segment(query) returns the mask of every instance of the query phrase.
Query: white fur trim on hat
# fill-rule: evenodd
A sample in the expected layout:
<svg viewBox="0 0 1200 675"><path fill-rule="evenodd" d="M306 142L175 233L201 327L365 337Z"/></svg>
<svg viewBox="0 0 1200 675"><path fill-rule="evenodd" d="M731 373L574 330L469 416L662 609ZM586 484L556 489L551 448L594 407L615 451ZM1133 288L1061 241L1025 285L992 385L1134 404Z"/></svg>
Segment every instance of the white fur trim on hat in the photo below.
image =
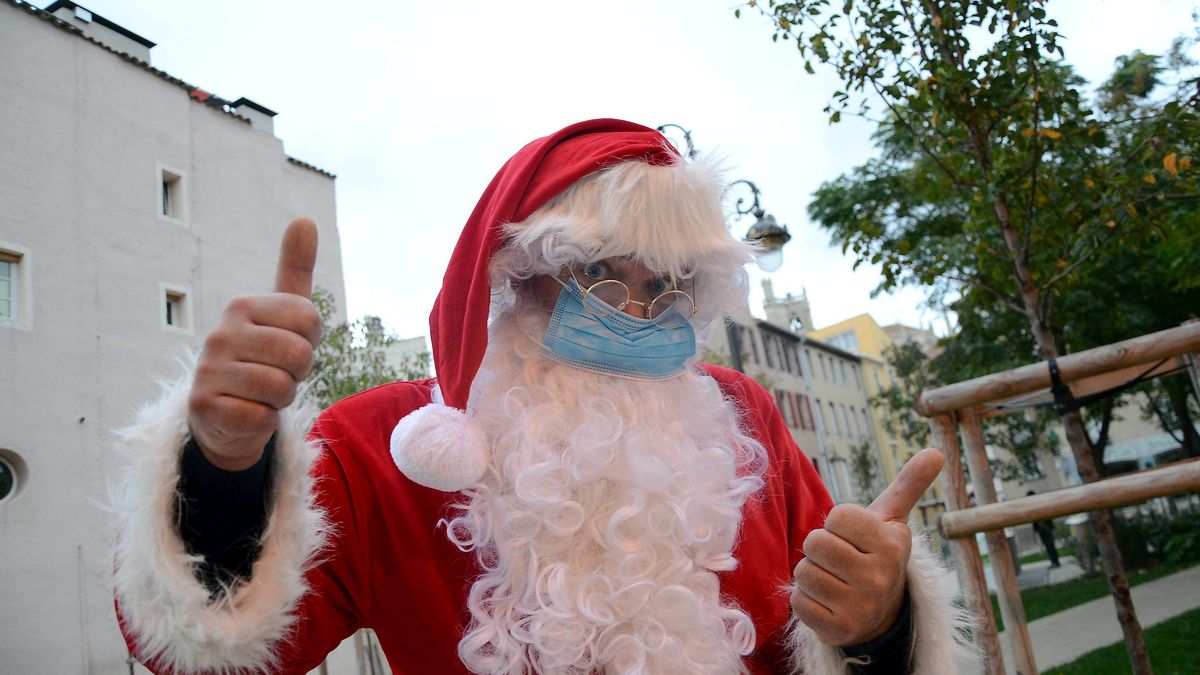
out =
<svg viewBox="0 0 1200 675"><path fill-rule="evenodd" d="M196 574L203 557L189 554L177 531L176 506L181 454L187 439L187 399L193 375L190 371L166 389L160 401L141 409L133 426L119 432L124 464L119 482L111 489L110 504L118 529L115 556L115 590L127 633L133 638L139 658L169 672L230 671L275 672L279 648L294 626L298 603L308 589L305 572L317 563L327 535L323 511L315 505L310 468L320 450L304 439L315 411L310 405L282 410L272 468L273 481L268 520L250 579L225 589L215 600Z"/></svg>
<svg viewBox="0 0 1200 675"><path fill-rule="evenodd" d="M434 401L399 420L391 435L390 448L394 462L403 474L420 485L448 492L460 491L475 483L484 475L489 463L489 447L487 438L481 427L465 413L455 408Z"/></svg>
<svg viewBox="0 0 1200 675"><path fill-rule="evenodd" d="M931 550L927 538L922 535L915 535L907 569L907 591L911 603L913 634L912 672L918 674L959 673L978 657L976 650L966 639L974 623L968 614L954 603L955 597L953 582L945 567ZM850 675L852 665L861 665L864 660L848 658L839 648L823 644L811 629L794 618L788 637L793 672L809 675Z"/></svg>

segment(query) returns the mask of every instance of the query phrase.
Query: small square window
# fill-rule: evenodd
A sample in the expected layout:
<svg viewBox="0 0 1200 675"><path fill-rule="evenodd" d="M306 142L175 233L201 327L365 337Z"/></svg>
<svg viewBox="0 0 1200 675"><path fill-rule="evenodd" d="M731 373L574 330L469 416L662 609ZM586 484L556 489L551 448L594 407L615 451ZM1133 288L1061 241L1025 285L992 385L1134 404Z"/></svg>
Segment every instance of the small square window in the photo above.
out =
<svg viewBox="0 0 1200 675"><path fill-rule="evenodd" d="M182 172L159 165L158 170L158 214L164 218L180 223L187 223L187 200L186 179Z"/></svg>
<svg viewBox="0 0 1200 675"><path fill-rule="evenodd" d="M168 286L162 284L160 311L162 329L170 331L190 333L192 328L191 309L188 290L176 287Z"/></svg>
<svg viewBox="0 0 1200 675"><path fill-rule="evenodd" d="M173 293L167 293L165 304L165 320L168 326L180 327L183 316L183 304L184 300L183 296Z"/></svg>
<svg viewBox="0 0 1200 675"><path fill-rule="evenodd" d="M18 309L17 305L18 299L18 270L20 258L12 254L0 251L0 320L12 320L16 318Z"/></svg>
<svg viewBox="0 0 1200 675"><path fill-rule="evenodd" d="M32 270L33 254L31 250L14 242L0 241L0 325L6 329L14 328L28 330L33 329L33 275Z"/></svg>

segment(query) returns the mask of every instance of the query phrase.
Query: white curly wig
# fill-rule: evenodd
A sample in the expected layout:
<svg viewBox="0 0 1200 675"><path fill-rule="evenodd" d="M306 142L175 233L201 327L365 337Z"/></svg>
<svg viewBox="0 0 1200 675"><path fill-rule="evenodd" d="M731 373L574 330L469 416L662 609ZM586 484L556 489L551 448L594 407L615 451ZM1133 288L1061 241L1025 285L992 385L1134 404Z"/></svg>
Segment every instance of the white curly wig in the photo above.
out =
<svg viewBox="0 0 1200 675"><path fill-rule="evenodd" d="M727 228L721 200L725 189L718 161L704 157L664 166L633 160L621 162L583 178L521 222L506 225L507 242L495 256L491 271L494 300L491 315L493 319L512 304L513 296L525 281L539 275L553 275L569 264L617 257L632 259L656 273L693 281L698 311L692 320L699 338L713 320L731 314L746 302L749 281L744 267L756 250L755 245L735 239Z"/></svg>

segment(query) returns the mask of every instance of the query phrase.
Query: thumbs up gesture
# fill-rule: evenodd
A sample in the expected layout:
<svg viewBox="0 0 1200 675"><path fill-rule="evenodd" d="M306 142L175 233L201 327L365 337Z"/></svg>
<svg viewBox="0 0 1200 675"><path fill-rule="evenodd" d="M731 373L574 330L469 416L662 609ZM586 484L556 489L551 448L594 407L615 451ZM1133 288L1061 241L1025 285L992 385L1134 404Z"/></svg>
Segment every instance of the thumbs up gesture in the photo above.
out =
<svg viewBox="0 0 1200 675"><path fill-rule="evenodd" d="M834 646L848 646L866 643L882 635L894 625L902 608L906 586L906 568L912 545L911 533L907 523L908 514L941 470L944 458L938 450L926 449L911 458L891 485L867 508L852 504L840 504L830 511L823 528L811 531L803 543L804 558L795 568L791 605L798 619L810 628L824 644Z"/></svg>
<svg viewBox="0 0 1200 675"><path fill-rule="evenodd" d="M299 384L309 373L322 330L320 316L311 300L313 271L317 249L317 228L311 220L299 218L291 222L283 235L274 293L236 297L227 306L218 325L206 338L188 400L191 434L207 460L225 470L241 470L256 464L278 424L279 411L293 402Z"/></svg>

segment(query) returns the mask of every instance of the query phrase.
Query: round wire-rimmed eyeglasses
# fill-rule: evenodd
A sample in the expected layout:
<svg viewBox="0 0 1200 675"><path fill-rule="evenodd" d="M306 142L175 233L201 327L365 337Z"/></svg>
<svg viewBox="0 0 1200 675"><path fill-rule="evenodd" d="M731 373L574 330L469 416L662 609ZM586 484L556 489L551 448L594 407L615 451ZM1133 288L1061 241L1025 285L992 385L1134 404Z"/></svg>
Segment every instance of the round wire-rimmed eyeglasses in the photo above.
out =
<svg viewBox="0 0 1200 675"><path fill-rule="evenodd" d="M587 285L580 282L572 267L566 267L568 277L575 281L583 296L585 310L605 318L622 312L631 304L642 308L641 317L665 328L676 328L686 323L699 311L692 296L679 288L666 290L647 302L632 300L629 288L621 281L614 279L599 280ZM565 285L562 272L556 279ZM589 298L599 302L588 302Z"/></svg>

